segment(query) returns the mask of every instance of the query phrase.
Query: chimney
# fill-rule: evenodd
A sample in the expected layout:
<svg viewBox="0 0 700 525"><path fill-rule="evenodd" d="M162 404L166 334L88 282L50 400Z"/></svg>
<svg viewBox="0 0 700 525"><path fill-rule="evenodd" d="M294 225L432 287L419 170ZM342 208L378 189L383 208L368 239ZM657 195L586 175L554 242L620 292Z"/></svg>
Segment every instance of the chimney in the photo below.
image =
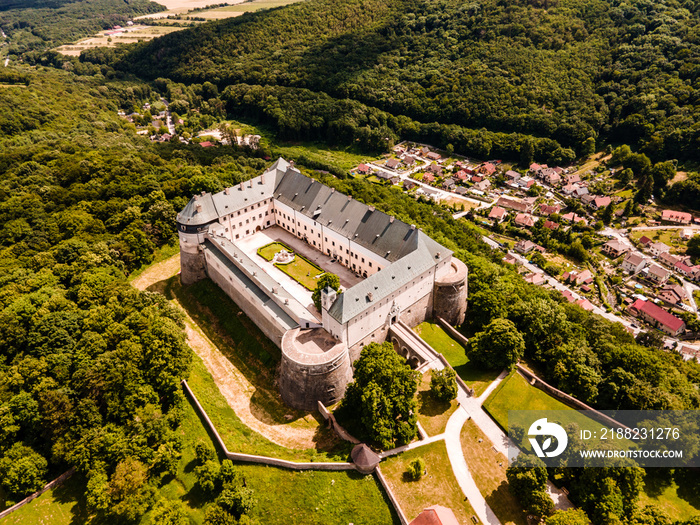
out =
<svg viewBox="0 0 700 525"><path fill-rule="evenodd" d="M206 195L206 191L202 190L204 191L201 191L201 195L204 196Z"/></svg>
<svg viewBox="0 0 700 525"><path fill-rule="evenodd" d="M375 211L375 207L373 206L369 206L368 209L370 212L374 212Z"/></svg>
<svg viewBox="0 0 700 525"><path fill-rule="evenodd" d="M352 200L352 196L350 195L348 195L348 201L351 201Z"/></svg>
<svg viewBox="0 0 700 525"><path fill-rule="evenodd" d="M410 230L415 230L416 228L415 224L411 224L410 228L412 229Z"/></svg>
<svg viewBox="0 0 700 525"><path fill-rule="evenodd" d="M244 189L244 182L241 182L239 187L239 191L243 191Z"/></svg>
<svg viewBox="0 0 700 525"><path fill-rule="evenodd" d="M250 179L249 182L249 188L252 188L253 186L252 179Z"/></svg>
<svg viewBox="0 0 700 525"><path fill-rule="evenodd" d="M264 184L265 183L264 180L264 173L260 175L260 184Z"/></svg>
<svg viewBox="0 0 700 525"><path fill-rule="evenodd" d="M193 198L196 202L197 201L199 200L199 196L198 195L194 195Z"/></svg>
<svg viewBox="0 0 700 525"><path fill-rule="evenodd" d="M335 188L331 188L331 193L334 193L335 192Z"/></svg>
<svg viewBox="0 0 700 525"><path fill-rule="evenodd" d="M230 187L226 187L224 190L225 195L230 195Z"/></svg>
<svg viewBox="0 0 700 525"><path fill-rule="evenodd" d="M390 216L389 222L392 223L394 222L395 218L394 216Z"/></svg>
<svg viewBox="0 0 700 525"><path fill-rule="evenodd" d="M202 207L201 203L197 203L196 206L196 211L197 213L201 213L202 211Z"/></svg>

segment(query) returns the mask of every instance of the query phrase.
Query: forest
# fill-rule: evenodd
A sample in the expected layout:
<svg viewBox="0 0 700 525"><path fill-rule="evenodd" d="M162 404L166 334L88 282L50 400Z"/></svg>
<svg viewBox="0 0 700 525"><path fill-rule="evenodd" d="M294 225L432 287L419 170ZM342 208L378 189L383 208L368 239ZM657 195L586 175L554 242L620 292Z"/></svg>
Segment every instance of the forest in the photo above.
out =
<svg viewBox="0 0 700 525"><path fill-rule="evenodd" d="M698 139L698 89L696 80L700 69L698 42L700 6L696 2L662 1L556 0L547 2L486 0L477 4L452 0L351 0L343 3L330 0L311 0L291 6L204 25L144 44L123 55L116 66L147 78L166 77L185 82L213 81L221 91L233 84L307 89L343 101L350 99L399 117L407 117L418 122L527 135L556 140L559 145L580 154L587 148L587 140L626 142L654 160L695 158ZM293 106L281 103L277 113L293 113Z"/></svg>
<svg viewBox="0 0 700 525"><path fill-rule="evenodd" d="M61 44L70 43L92 35L98 31L112 28L115 25L123 25L133 17L162 11L164 7L148 0L59 0L41 1L37 0L17 1L10 0L0 3L0 27L11 40L7 53L18 56L33 52L39 52Z"/></svg>

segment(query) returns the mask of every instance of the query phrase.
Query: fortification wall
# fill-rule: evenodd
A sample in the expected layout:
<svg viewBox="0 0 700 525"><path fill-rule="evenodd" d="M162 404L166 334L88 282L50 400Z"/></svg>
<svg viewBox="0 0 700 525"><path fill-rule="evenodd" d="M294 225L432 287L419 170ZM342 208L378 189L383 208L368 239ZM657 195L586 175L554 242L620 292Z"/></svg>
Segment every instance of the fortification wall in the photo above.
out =
<svg viewBox="0 0 700 525"><path fill-rule="evenodd" d="M212 264L208 264L207 271L209 276L238 306L275 345L281 348L282 344L282 339L287 327L285 327L275 321L270 315L268 311L264 310L256 300L257 296L244 289L237 279L230 279L231 275L226 276L216 267ZM241 290L237 287L241 286Z"/></svg>
<svg viewBox="0 0 700 525"><path fill-rule="evenodd" d="M302 333L306 334L315 333L320 337L331 337L324 329L307 330L303 332L298 328L284 334L282 342L282 359L280 367L279 388L283 401L289 406L302 410L317 410L319 401L325 405L331 405L339 401L344 396L346 387L352 378L352 371L347 347L340 342L325 352L310 354L304 352L297 342L297 337Z"/></svg>
<svg viewBox="0 0 700 525"><path fill-rule="evenodd" d="M466 265L454 256L451 261L451 267L452 271L441 277L435 280L433 311L435 317L441 317L449 323L453 325L459 325L463 323L466 316L467 300L467 283L468 271Z"/></svg>
<svg viewBox="0 0 700 525"><path fill-rule="evenodd" d="M399 315L401 321L408 325L410 327L414 327L432 317L433 310L434 294L430 293L417 301L408 308L401 311Z"/></svg>

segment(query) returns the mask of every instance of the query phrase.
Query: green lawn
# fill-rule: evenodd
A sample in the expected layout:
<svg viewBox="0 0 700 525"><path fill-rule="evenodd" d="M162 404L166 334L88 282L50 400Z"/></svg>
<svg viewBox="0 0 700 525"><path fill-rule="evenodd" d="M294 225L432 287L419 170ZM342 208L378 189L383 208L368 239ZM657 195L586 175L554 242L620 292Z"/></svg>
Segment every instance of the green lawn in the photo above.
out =
<svg viewBox="0 0 700 525"><path fill-rule="evenodd" d="M645 478L645 484L639 500L639 506L654 505L660 507L674 520L688 520L700 514L700 499L685 493L693 491L684 490L672 479L666 477L665 469L648 469ZM698 481L696 474L694 480L688 480L690 485ZM693 476L691 472L687 470L686 475Z"/></svg>
<svg viewBox="0 0 700 525"><path fill-rule="evenodd" d="M483 433L473 421L469 420L464 423L461 433L461 439L462 449L471 474L478 488L491 508L503 524L527 525L526 514L522 507L510 490L506 477L507 458L493 449L491 441Z"/></svg>
<svg viewBox="0 0 700 525"><path fill-rule="evenodd" d="M310 291L312 291L316 288L318 279L326 272L299 254L297 254L292 262L285 264L275 263L275 266Z"/></svg>
<svg viewBox="0 0 700 525"><path fill-rule="evenodd" d="M484 370L470 363L465 353L464 347L448 335L437 323L427 321L417 326L415 329L419 336L433 348L444 356L457 373L464 381L469 386L474 389L476 397L480 395L484 392L491 382L496 379L500 372Z"/></svg>
<svg viewBox="0 0 700 525"><path fill-rule="evenodd" d="M266 525L286 525L292 523L323 525L346 525L350 523L369 525L394 525L400 523L374 476L363 477L354 472L295 472L264 466L239 464L247 486L255 491L256 506L250 514ZM178 499L183 502L193 524L202 525L205 508L214 496L204 496L197 486L194 471L195 445L199 442L214 444L189 402L184 404L183 420L179 429L184 445L176 477L162 479L155 498ZM64 485L46 493L4 519L2 524L31 525L71 525L88 521L83 498L84 480L76 475ZM140 525L151 525L150 515L146 514L140 521Z"/></svg>
<svg viewBox="0 0 700 525"><path fill-rule="evenodd" d="M286 250L288 252L293 253L293 250L285 244L280 242L273 242L261 247L257 251L258 255L259 255L268 261L272 260L276 254L282 250Z"/></svg>
<svg viewBox="0 0 700 525"><path fill-rule="evenodd" d="M541 390L529 384L527 380L515 370L494 390L482 406L498 424L506 431L508 430L508 410L545 410L568 411L572 414L568 421L558 421L563 425L573 422L578 424L580 428L594 431L600 429L601 424L583 415L557 400Z"/></svg>
<svg viewBox="0 0 700 525"><path fill-rule="evenodd" d="M295 259L287 264L275 263L274 266L281 270L308 290L313 291L316 287L318 278L323 275L325 271L298 253L295 253ZM273 242L258 249L257 253L262 257L269 261L273 259L275 254L283 250L294 253L292 249L280 242Z"/></svg>
<svg viewBox="0 0 700 525"><path fill-rule="evenodd" d="M424 508L437 504L451 508L455 514L460 524L472 523L471 518L475 513L469 502L461 491L453 472L448 457L444 441L439 441L389 458L381 463L380 467L409 521L414 519ZM417 481L410 481L404 475L410 462L417 458L421 458L425 461L427 474Z"/></svg>
<svg viewBox="0 0 700 525"><path fill-rule="evenodd" d="M447 403L436 400L430 393L430 386L431 372L424 373L417 393L418 415L418 420L429 436L433 436L438 435L444 432L448 419L454 412L458 406L457 399Z"/></svg>
<svg viewBox="0 0 700 525"><path fill-rule="evenodd" d="M629 235L630 239L638 240L643 236L650 238L654 242L659 242L664 243L670 247L672 253L685 253L685 243L680 236L680 229L662 229L660 230L633 230Z"/></svg>

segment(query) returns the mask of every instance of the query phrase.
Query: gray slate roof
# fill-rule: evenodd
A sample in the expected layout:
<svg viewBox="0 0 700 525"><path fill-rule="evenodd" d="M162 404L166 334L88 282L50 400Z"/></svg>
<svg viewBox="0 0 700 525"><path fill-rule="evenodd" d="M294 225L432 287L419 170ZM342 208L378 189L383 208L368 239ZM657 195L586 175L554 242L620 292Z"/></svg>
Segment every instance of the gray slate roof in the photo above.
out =
<svg viewBox="0 0 700 525"><path fill-rule="evenodd" d="M330 315L342 324L363 312L370 303L380 301L441 261L451 256L452 252L433 240L418 229L354 199L302 174L281 157L262 175L214 195L207 193L194 197L177 216L177 223L193 226L210 224L229 213L266 198L272 197L302 214L358 244L390 262L391 264L339 295L329 311ZM197 204L201 204L201 211L197 211Z"/></svg>

